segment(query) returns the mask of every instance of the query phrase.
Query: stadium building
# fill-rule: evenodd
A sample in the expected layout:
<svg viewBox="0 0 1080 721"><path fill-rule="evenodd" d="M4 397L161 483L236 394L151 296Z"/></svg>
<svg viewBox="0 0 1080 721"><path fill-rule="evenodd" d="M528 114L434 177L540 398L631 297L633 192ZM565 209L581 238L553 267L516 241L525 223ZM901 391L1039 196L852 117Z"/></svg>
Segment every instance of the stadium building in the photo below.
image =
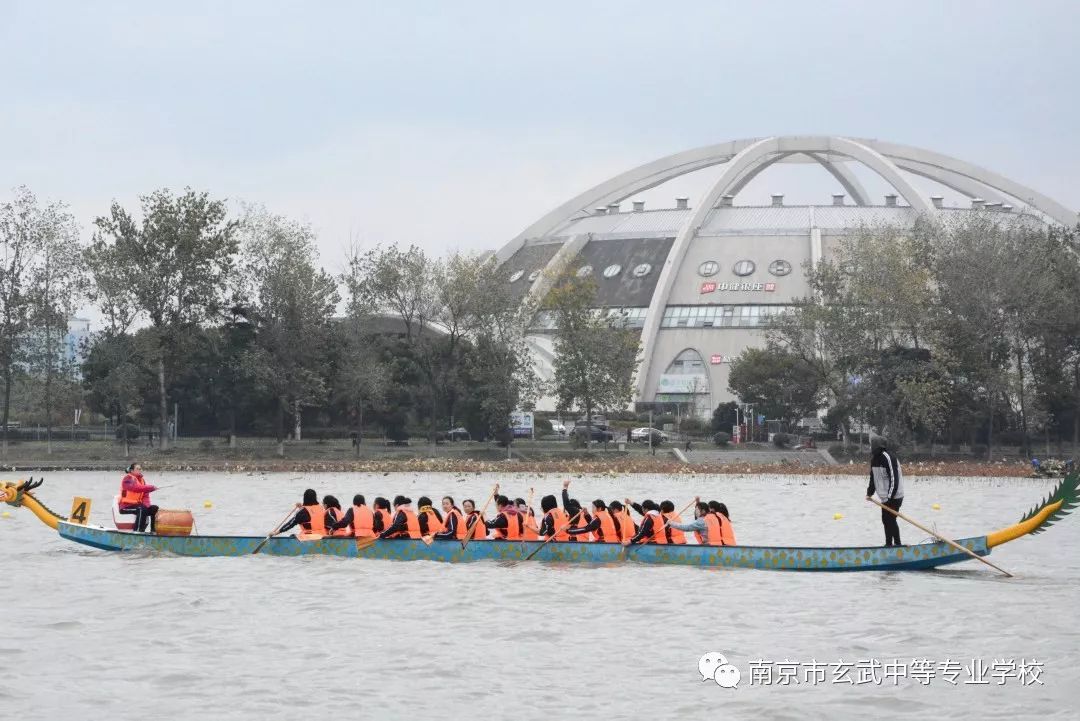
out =
<svg viewBox="0 0 1080 721"><path fill-rule="evenodd" d="M1054 224L1075 225L1078 214L1046 196L980 167L931 151L881 141L842 137L796 136L739 140L678 153L624 172L576 196L530 225L495 254L520 300L539 302L547 293L556 274L567 267L597 280L599 310L621 312L642 335L642 358L635 380L635 403L639 409L654 404L676 404L703 417L719 403L733 398L727 387L730 362L746 348L763 344L762 322L809 292L803 269L826 259L841 237L864 226L887 224L909 226L921 215L981 212L1024 214ZM762 172L777 164L816 163L834 186L830 203L792 206L778 193L768 203L740 204L740 193ZM551 379L554 354L554 318L541 309L527 333L530 350L541 377ZM674 207L647 208L644 198L666 183L711 172L701 198L674 197ZM553 399L542 399L540 409L551 409ZM820 196L828 201L829 188L824 186Z"/></svg>

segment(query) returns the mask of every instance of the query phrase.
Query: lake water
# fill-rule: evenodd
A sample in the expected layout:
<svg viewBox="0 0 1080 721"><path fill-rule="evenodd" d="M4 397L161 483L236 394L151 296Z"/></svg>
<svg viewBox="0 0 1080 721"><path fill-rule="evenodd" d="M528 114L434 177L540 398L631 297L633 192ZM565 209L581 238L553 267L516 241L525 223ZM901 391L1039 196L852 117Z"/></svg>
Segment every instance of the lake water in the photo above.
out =
<svg viewBox="0 0 1080 721"><path fill-rule="evenodd" d="M1046 532L996 548L991 559L1017 576L1011 580L974 561L931 572L803 573L633 565L602 567L530 564L400 562L308 557L185 558L100 552L63 541L26 511L2 506L13 515L0 521L0 719L270 719L332 717L345 719L490 718L550 721L561 718L1077 718L1080 682L1080 518L1068 518ZM728 503L740 543L766 545L867 545L881 542L880 512L863 501L863 478L642 476L575 478L571 490L577 498L671 498L680 509L696 494ZM200 532L264 535L308 486L348 502L353 494L472 497L482 502L497 479L508 495L558 493L562 477L533 475L355 474L176 474L155 475L155 502L167 508L193 508ZM1051 489L1053 482L1022 479L909 479L903 511L954 537L979 535L1013 523ZM94 498L92 522L106 524L119 475L57 472L37 493L44 502L65 513L74 494ZM697 661L706 652L721 652L742 674L735 690L702 680ZM1001 673L977 685L977 661ZM901 523L904 541L920 542L926 535ZM1026 685L1009 671L1027 659ZM924 685L918 672L930 667L935 675ZM833 683L838 672L855 683Z"/></svg>

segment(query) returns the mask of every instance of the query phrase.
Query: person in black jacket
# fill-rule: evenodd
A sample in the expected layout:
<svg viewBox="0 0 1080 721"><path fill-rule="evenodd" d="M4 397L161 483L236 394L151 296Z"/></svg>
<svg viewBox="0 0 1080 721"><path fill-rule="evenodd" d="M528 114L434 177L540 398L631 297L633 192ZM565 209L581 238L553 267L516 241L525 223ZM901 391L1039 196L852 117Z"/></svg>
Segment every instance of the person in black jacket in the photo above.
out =
<svg viewBox="0 0 1080 721"><path fill-rule="evenodd" d="M902 473L898 459L893 451L888 450L886 439L876 436L871 442L872 451L869 484L866 490L867 501L876 494L884 506L895 511L899 510L902 504L904 493ZM897 516L883 508L881 514L884 530L886 547L902 545L901 541Z"/></svg>

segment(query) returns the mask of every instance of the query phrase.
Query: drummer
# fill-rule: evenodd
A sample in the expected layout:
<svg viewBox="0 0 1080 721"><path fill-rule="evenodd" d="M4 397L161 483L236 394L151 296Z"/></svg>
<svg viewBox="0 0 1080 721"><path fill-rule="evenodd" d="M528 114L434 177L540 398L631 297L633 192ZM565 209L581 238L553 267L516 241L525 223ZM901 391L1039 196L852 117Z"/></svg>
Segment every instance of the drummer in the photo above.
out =
<svg viewBox="0 0 1080 721"><path fill-rule="evenodd" d="M146 483L140 463L131 463L127 469L127 474L122 478L119 505L119 514L135 515L134 531L145 532L148 520L151 534L156 532L156 518L159 507L150 503L150 494L158 488Z"/></svg>

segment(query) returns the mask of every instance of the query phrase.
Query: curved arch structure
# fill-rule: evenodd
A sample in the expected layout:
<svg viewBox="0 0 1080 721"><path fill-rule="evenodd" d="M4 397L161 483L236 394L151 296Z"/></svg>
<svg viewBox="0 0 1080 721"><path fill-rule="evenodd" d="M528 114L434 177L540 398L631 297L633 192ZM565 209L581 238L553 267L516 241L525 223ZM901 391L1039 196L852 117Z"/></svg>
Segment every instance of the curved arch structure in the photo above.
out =
<svg viewBox="0 0 1080 721"><path fill-rule="evenodd" d="M870 206L869 195L850 166L859 164L883 179L917 214L934 215L938 209L910 182L911 175L929 179L970 199L978 198L1036 212L1053 222L1070 226L1079 220L1076 212L1038 192L984 168L933 151L871 139L833 136L777 136L735 140L684 151L646 163L609 179L572 198L534 222L497 252L496 257L500 263L507 261L530 240L571 237L546 265L549 272L574 260L589 239L568 229L575 221L592 214L594 208L618 204L642 192L689 173L716 166L724 166L716 181L683 217L650 300L642 331L643 358L636 377L637 398L647 397L652 374L652 352L665 308L669 303L674 282L692 242L726 195L736 197L758 174L778 163L819 163L843 188L857 206ZM528 295L529 302L537 302L548 289L548 284L538 282Z"/></svg>

